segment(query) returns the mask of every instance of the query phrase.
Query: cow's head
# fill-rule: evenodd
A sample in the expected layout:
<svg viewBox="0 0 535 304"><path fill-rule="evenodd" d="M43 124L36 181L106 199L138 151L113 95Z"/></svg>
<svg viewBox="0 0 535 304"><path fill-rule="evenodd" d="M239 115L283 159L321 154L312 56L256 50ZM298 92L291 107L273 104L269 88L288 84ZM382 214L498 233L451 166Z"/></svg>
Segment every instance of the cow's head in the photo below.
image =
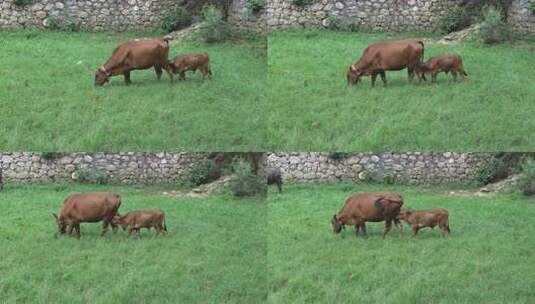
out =
<svg viewBox="0 0 535 304"><path fill-rule="evenodd" d="M333 230L333 232L337 234L340 233L344 226L341 222L337 219L336 214L332 216L331 223Z"/></svg>
<svg viewBox="0 0 535 304"><path fill-rule="evenodd" d="M402 209L399 214L398 213L397 219L402 220L406 220L412 213L413 212L409 209Z"/></svg>
<svg viewBox="0 0 535 304"><path fill-rule="evenodd" d="M105 84L105 83L109 81L109 77L111 76L107 70L102 66L97 69L95 73L94 85L97 86L101 86Z"/></svg>
<svg viewBox="0 0 535 304"><path fill-rule="evenodd" d="M120 227L125 231L127 227L127 223L125 223L122 216L118 213L113 217L113 218L111 222L114 225L122 226Z"/></svg>
<svg viewBox="0 0 535 304"><path fill-rule="evenodd" d="M56 223L58 227L58 230L60 234L64 234L66 233L66 229L67 225L66 225L65 221L62 216L58 217L56 214L52 213L55 219Z"/></svg>
<svg viewBox="0 0 535 304"><path fill-rule="evenodd" d="M350 85L355 85L359 83L360 77L363 73L354 65L350 65L348 68L347 73L347 84Z"/></svg>

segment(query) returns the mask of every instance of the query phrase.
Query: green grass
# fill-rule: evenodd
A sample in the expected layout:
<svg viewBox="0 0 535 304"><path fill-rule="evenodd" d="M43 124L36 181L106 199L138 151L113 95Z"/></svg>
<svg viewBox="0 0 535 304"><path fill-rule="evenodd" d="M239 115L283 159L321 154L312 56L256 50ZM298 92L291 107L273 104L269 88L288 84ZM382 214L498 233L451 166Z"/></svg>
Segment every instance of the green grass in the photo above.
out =
<svg viewBox="0 0 535 304"><path fill-rule="evenodd" d="M0 195L0 206L2 213L0 224L0 302L6 303L258 303L265 300L267 282L265 228L267 220L265 202L254 200L235 200L225 197L216 197L204 199L172 199L161 196L163 189L151 187L56 185L35 185L31 186L8 186ZM143 231L141 240L129 239L126 233L121 231L114 235L111 231L103 237L99 237L100 224L81 224L82 239L54 236L57 229L51 213L59 210L63 198L72 192L103 191L109 190L120 193L123 197L122 212L138 209L162 208L166 213L168 232L165 237L155 238L152 232Z"/></svg>
<svg viewBox="0 0 535 304"><path fill-rule="evenodd" d="M96 89L93 84L95 70L106 61L118 43L132 38L162 36L156 33L69 33L32 31L26 32L0 31L0 109L0 150L75 151L103 151L134 150L243 151L258 150L265 142L265 95L266 57L265 40L239 41L213 45L205 45L192 42L183 42L171 46L169 58L182 53L205 50L210 56L214 75L212 81L202 81L201 73L187 74L187 81L171 86L165 71L161 81L157 81L154 70L133 71L131 77L133 84L127 87L122 76L111 77L111 84Z"/></svg>
<svg viewBox="0 0 535 304"><path fill-rule="evenodd" d="M406 70L397 72L386 72L390 85L385 88L378 77L378 86L372 89L370 78L366 76L357 87L348 87L346 83L346 67L357 60L367 45L381 40L428 36L419 34L403 34L399 35L352 33L321 31L272 32L268 38L268 90L270 107L268 139L271 147L281 150L330 151L335 150L358 151L381 150L404 150L515 151L533 149L535 140L533 113L535 109L535 76L532 72L535 44L531 43L507 44L496 46L486 46L472 41L453 46L427 44L425 57L448 53L460 53L470 79L464 83L451 83L445 74L439 74L438 84L408 84Z"/></svg>
<svg viewBox="0 0 535 304"><path fill-rule="evenodd" d="M535 261L533 237L535 230L532 219L535 212L535 201L522 198L516 194L500 195L496 197L454 197L449 194L450 188L441 187L340 185L288 185L280 196L271 188L268 203L268 235L269 303L486 303L532 303L535 298ZM404 195L405 207L420 209L440 206L446 208L450 214L451 237L443 239L438 228L421 230L419 236L413 240L406 224L401 238L393 228L390 238L382 239L383 223L367 223L369 239L355 238L353 227L347 227L340 236L334 234L330 226L330 219L343 205L345 199L353 193L381 189L401 191Z"/></svg>

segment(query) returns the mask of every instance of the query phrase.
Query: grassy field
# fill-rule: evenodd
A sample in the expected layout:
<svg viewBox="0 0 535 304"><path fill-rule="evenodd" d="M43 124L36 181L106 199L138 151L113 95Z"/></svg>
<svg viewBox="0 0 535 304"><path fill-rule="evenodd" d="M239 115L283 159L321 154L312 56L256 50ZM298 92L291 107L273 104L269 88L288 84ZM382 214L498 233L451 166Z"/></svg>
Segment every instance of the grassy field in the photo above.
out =
<svg viewBox="0 0 535 304"><path fill-rule="evenodd" d="M0 67L0 150L72 151L167 150L211 151L220 150L244 151L257 150L265 143L265 113L266 57L265 40L245 41L212 45L205 45L188 42L172 45L169 56L195 51L206 51L210 54L213 74L213 81L203 81L200 73L186 75L188 81L171 86L165 72L160 82L156 78L154 70L133 71L131 77L133 84L127 87L122 76L112 77L111 83L98 89L93 86L94 71L107 60L118 43L136 37L156 37L162 35L153 33L115 33L4 32L0 31Z"/></svg>
<svg viewBox="0 0 535 304"><path fill-rule="evenodd" d="M535 44L522 43L515 45L485 46L475 42L469 42L456 45L439 45L427 43L425 57L448 53L460 53L463 57L465 68L470 79L464 83L451 83L445 74L439 74L438 84L408 84L406 70L398 72L386 72L391 85L385 88L378 77L378 86L372 89L370 78L366 76L357 87L347 87L345 74L347 66L357 60L367 45L380 40L409 38L413 37L422 38L420 34L403 34L394 36L382 34L347 33L323 31L297 31L293 32L273 32L268 38L268 87L270 108L268 137L271 147L282 150L356 150L360 151L377 150L418 150L513 151L533 149L535 140L533 113L535 109L535 75L531 69L535 55Z"/></svg>
<svg viewBox="0 0 535 304"><path fill-rule="evenodd" d="M449 188L423 187L343 185L289 185L280 196L271 188L268 204L268 235L269 303L486 303L533 303L535 296L535 262L533 237L535 230L532 219L535 212L535 202L512 194L495 197L456 197L449 195ZM333 234L329 220L343 205L344 200L352 193L381 189L401 191L405 198L405 206L420 209L440 206L448 209L450 214L451 237L443 239L438 229L423 229L416 239L411 238L408 226L404 224L404 234L400 238L394 228L390 237L381 239L384 223L371 223L367 224L369 239L355 238L353 226L338 235Z"/></svg>
<svg viewBox="0 0 535 304"><path fill-rule="evenodd" d="M2 213L0 224L0 303L178 303L257 303L265 300L267 292L266 250L265 228L267 220L265 202L250 200L235 200L224 197L201 199L171 199L160 195L162 188L57 185L37 186L10 186L0 194L0 206ZM56 227L51 213L59 210L63 197L74 192L109 190L120 193L123 197L122 212L138 209L162 208L166 213L168 233L165 237L156 238L145 230L140 240L127 238L126 232L120 232L99 237L100 224L82 224L80 240L67 237L55 237Z"/></svg>

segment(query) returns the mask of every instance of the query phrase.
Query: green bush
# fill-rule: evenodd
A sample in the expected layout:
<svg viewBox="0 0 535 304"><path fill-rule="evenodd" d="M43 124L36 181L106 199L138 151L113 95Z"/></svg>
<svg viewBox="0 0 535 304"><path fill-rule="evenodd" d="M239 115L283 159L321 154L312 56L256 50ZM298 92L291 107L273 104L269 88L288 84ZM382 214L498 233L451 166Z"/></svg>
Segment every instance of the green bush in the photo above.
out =
<svg viewBox="0 0 535 304"><path fill-rule="evenodd" d="M532 0L530 4L530 9L533 15L535 15L535 0Z"/></svg>
<svg viewBox="0 0 535 304"><path fill-rule="evenodd" d="M247 0L247 4L249 8L253 13L257 13L263 9L266 5L266 0Z"/></svg>
<svg viewBox="0 0 535 304"><path fill-rule="evenodd" d="M192 14L182 7L178 7L178 8L161 18L159 25L160 29L166 32L170 32L182 29L187 27L192 24L193 20Z"/></svg>
<svg viewBox="0 0 535 304"><path fill-rule="evenodd" d="M41 157L46 160L51 160L55 159L60 158L63 154L59 152L41 152Z"/></svg>
<svg viewBox="0 0 535 304"><path fill-rule="evenodd" d="M97 184L104 185L102 184L107 184L109 183L109 179L108 175L104 172L95 168L87 168L79 167L75 172L76 177L77 175L77 181L81 183Z"/></svg>
<svg viewBox="0 0 535 304"><path fill-rule="evenodd" d="M327 20L327 28L331 30L343 31L350 32L358 32L360 29L356 21L347 18L343 19L339 19L336 15L332 13L328 15Z"/></svg>
<svg viewBox="0 0 535 304"><path fill-rule="evenodd" d="M36 1L34 0L12 0L12 3L18 6L23 6L32 4Z"/></svg>
<svg viewBox="0 0 535 304"><path fill-rule="evenodd" d="M455 32L464 28L470 25L471 21L471 15L468 10L464 8L457 5L450 5L444 14L439 18L438 23L441 30L447 33Z"/></svg>
<svg viewBox="0 0 535 304"><path fill-rule="evenodd" d="M496 182L507 177L509 175L511 168L510 164L501 157L495 157L490 161L483 166L477 169L474 173L473 178L477 185L486 185L490 183Z"/></svg>
<svg viewBox="0 0 535 304"><path fill-rule="evenodd" d="M241 197L261 195L266 195L266 181L253 173L250 163L242 159L238 159L233 163L232 170L235 176L229 183L229 188L232 194L237 197Z"/></svg>
<svg viewBox="0 0 535 304"><path fill-rule="evenodd" d="M480 37L483 43L490 44L502 43L510 39L511 33L507 25L503 19L503 15L502 10L497 8L493 6L485 6L482 11L484 20L481 27L480 32Z"/></svg>
<svg viewBox="0 0 535 304"><path fill-rule="evenodd" d="M521 192L525 195L530 196L535 195L535 160L531 159L526 159L521 165L521 174L518 182L518 186Z"/></svg>
<svg viewBox="0 0 535 304"><path fill-rule="evenodd" d="M203 23L198 32L199 37L203 42L210 43L222 42L226 40L230 37L230 27L224 19L223 14L221 10L215 6L211 5L205 5L202 10L202 15Z"/></svg>
<svg viewBox="0 0 535 304"><path fill-rule="evenodd" d="M72 17L68 17L64 19L62 19L52 16L51 16L47 18L47 28L50 30L55 31L74 32L78 32L82 30L82 28L80 24L76 19Z"/></svg>
<svg viewBox="0 0 535 304"><path fill-rule="evenodd" d="M303 6L308 5L314 2L314 0L292 0L292 3L295 5L299 6Z"/></svg>
<svg viewBox="0 0 535 304"><path fill-rule="evenodd" d="M329 158L335 160L339 160L347 158L351 156L351 153L343 152L332 152L328 154L328 156Z"/></svg>
<svg viewBox="0 0 535 304"><path fill-rule="evenodd" d="M195 163L191 168L187 176L187 182L192 186L198 186L204 184L213 180L219 176L215 176L217 172L217 166L213 160L204 159Z"/></svg>

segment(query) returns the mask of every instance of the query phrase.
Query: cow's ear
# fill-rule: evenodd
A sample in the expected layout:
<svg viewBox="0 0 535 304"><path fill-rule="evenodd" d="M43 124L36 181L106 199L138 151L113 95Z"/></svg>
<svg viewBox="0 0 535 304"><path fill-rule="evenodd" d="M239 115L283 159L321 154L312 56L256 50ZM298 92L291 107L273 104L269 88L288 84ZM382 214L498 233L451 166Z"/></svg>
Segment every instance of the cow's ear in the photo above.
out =
<svg viewBox="0 0 535 304"><path fill-rule="evenodd" d="M352 65L350 65L350 71L355 72L357 71L355 67Z"/></svg>

